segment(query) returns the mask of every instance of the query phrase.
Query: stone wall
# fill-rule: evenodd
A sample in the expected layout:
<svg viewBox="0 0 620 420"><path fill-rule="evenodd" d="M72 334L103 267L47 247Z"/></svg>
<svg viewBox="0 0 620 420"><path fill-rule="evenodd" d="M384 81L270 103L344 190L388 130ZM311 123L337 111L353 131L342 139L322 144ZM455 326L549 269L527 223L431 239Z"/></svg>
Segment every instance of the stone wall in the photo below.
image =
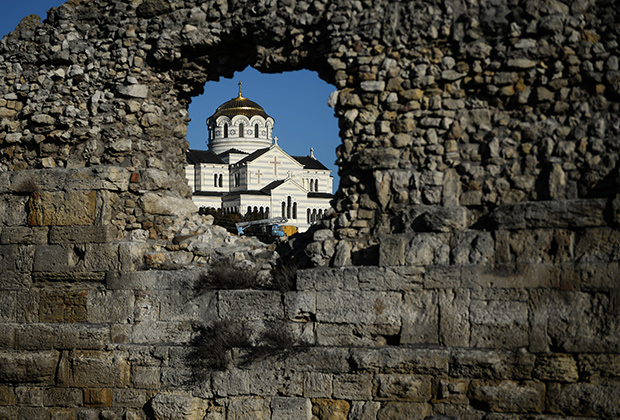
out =
<svg viewBox="0 0 620 420"><path fill-rule="evenodd" d="M412 1L72 0L49 13L46 21L27 16L0 46L0 419L326 419L368 420L432 418L503 419L613 418L620 416L619 222L620 75L619 18L612 1ZM320 226L274 249L251 239L233 237L196 213L183 173L188 102L210 81L250 65L266 73L308 68L336 87L329 100L340 122L339 168L342 180L330 216ZM231 290L230 283L207 288L221 260L233 260L237 277L258 272L255 283ZM285 269L294 263L306 268L295 274Z"/></svg>

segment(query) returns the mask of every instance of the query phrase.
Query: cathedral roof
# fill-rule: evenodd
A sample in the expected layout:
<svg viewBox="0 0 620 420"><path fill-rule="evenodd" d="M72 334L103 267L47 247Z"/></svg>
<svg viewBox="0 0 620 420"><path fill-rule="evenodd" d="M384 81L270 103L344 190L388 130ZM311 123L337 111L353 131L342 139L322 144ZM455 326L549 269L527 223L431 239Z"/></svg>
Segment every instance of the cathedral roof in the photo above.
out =
<svg viewBox="0 0 620 420"><path fill-rule="evenodd" d="M263 148L257 150L240 160L238 163L241 163L250 162L261 156L270 150L270 148Z"/></svg>
<svg viewBox="0 0 620 420"><path fill-rule="evenodd" d="M241 84L240 82L238 96L220 105L212 116L207 119L207 122L217 119L220 116L225 115L231 117L238 115L244 115L251 118L252 116L259 115L265 118L269 118L262 106L251 100L242 96L241 89Z"/></svg>
<svg viewBox="0 0 620 420"><path fill-rule="evenodd" d="M207 163L222 164L226 163L217 155L209 150L196 150L190 149L186 152L186 156L188 163L192 164Z"/></svg>
<svg viewBox="0 0 620 420"><path fill-rule="evenodd" d="M310 156L290 156L298 162L306 169L328 170L328 168L326 167L320 162L316 159Z"/></svg>

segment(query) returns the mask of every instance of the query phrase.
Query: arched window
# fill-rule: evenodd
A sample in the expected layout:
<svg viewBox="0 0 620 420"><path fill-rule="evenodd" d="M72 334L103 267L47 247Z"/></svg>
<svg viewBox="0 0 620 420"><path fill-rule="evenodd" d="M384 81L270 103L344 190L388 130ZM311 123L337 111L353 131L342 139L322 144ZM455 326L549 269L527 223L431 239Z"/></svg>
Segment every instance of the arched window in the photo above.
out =
<svg viewBox="0 0 620 420"><path fill-rule="evenodd" d="M254 129L254 137L257 138L258 138L259 134L259 125L257 124L255 124Z"/></svg>
<svg viewBox="0 0 620 420"><path fill-rule="evenodd" d="M321 220L323 215L323 210L321 209L319 209L318 214L318 220Z"/></svg>
<svg viewBox="0 0 620 420"><path fill-rule="evenodd" d="M269 207L266 207L265 210L265 218L269 218Z"/></svg>
<svg viewBox="0 0 620 420"><path fill-rule="evenodd" d="M239 135L240 137L244 137L244 124L239 124Z"/></svg>
<svg viewBox="0 0 620 420"><path fill-rule="evenodd" d="M223 175L221 174L220 173L218 181L219 187L223 187Z"/></svg>
<svg viewBox="0 0 620 420"><path fill-rule="evenodd" d="M319 191L319 180L317 179L315 179L315 186L314 191L317 192Z"/></svg>
<svg viewBox="0 0 620 420"><path fill-rule="evenodd" d="M281 217L283 217L284 218L286 214L286 203L284 202L282 202L282 212Z"/></svg>
<svg viewBox="0 0 620 420"><path fill-rule="evenodd" d="M218 186L217 182L218 178L218 175L216 174L214 174L214 187L217 187Z"/></svg>
<svg viewBox="0 0 620 420"><path fill-rule="evenodd" d="M293 203L292 212L292 217L293 219L297 219L297 203Z"/></svg>
<svg viewBox="0 0 620 420"><path fill-rule="evenodd" d="M222 137L227 138L228 138L228 125L226 122L224 125L224 136Z"/></svg>
<svg viewBox="0 0 620 420"><path fill-rule="evenodd" d="M258 213L258 209L255 205L253 211L254 213Z"/></svg>
<svg viewBox="0 0 620 420"><path fill-rule="evenodd" d="M249 215L252 211L252 210L251 206L248 206L246 215Z"/></svg>
<svg viewBox="0 0 620 420"><path fill-rule="evenodd" d="M317 211L315 208L312 213L312 222L316 222L317 218Z"/></svg>
<svg viewBox="0 0 620 420"><path fill-rule="evenodd" d="M264 208L261 206L259 210L260 214L259 212L261 218L264 218L265 217L264 212Z"/></svg>
<svg viewBox="0 0 620 420"><path fill-rule="evenodd" d="M310 224L311 222L311 211L308 207L307 212L307 223Z"/></svg>
<svg viewBox="0 0 620 420"><path fill-rule="evenodd" d="M288 196L287 199L287 215L286 217L290 219L291 217L292 203L291 205L292 200L290 196Z"/></svg>

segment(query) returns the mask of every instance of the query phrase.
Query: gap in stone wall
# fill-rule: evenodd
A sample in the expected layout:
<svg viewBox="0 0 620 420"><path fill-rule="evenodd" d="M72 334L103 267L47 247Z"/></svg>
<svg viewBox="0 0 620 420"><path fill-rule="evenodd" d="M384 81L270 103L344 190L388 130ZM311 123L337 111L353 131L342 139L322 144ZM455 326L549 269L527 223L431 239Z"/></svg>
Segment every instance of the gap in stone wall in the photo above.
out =
<svg viewBox="0 0 620 420"><path fill-rule="evenodd" d="M203 94L193 98L189 108L190 122L188 126L187 138L190 149L207 150L207 136L206 119L214 113L218 106L238 95L238 82L241 81L243 96L261 105L267 114L275 119L274 132L282 149L290 155L305 156L310 154L310 148L314 148L314 154L317 159L332 171L334 190L335 194L339 184L338 168L336 164L336 147L340 144L338 122L333 110L327 105L329 96L336 88L320 79L315 72L304 70L274 74L265 74L249 66L242 71L236 72L231 79L222 79L205 83Z"/></svg>

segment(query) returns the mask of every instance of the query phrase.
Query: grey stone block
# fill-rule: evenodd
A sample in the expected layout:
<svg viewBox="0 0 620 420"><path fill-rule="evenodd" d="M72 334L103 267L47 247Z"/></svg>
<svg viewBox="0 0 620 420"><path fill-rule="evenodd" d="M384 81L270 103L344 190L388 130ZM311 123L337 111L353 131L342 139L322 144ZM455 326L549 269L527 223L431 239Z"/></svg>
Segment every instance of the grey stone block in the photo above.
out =
<svg viewBox="0 0 620 420"><path fill-rule="evenodd" d="M379 374L375 376L373 384L373 392L375 400L398 401L425 402L430 400L432 396L432 377L428 376L395 374Z"/></svg>
<svg viewBox="0 0 620 420"><path fill-rule="evenodd" d="M447 374L449 370L451 357L449 349L438 348L396 347L389 346L381 348L357 348L351 349L351 358L358 370L372 372L389 372L428 375L433 375L435 376Z"/></svg>
<svg viewBox="0 0 620 420"><path fill-rule="evenodd" d="M304 387L303 396L307 398L326 398L331 397L333 390L332 382L333 378L333 375L319 372L306 372L304 375Z"/></svg>
<svg viewBox="0 0 620 420"><path fill-rule="evenodd" d="M299 270L297 273L297 290L312 290L316 291L331 290L356 290L358 287L358 277L359 268L355 267L349 268L317 268L309 270Z"/></svg>
<svg viewBox="0 0 620 420"><path fill-rule="evenodd" d="M441 343L448 346L461 346L465 347L469 346L471 330L469 310L470 312L470 291L467 289L446 289L440 291L439 296L439 334Z"/></svg>
<svg viewBox="0 0 620 420"><path fill-rule="evenodd" d="M51 385L54 381L59 358L59 352L55 351L36 351L32 352L0 351L0 381L7 383L34 383Z"/></svg>
<svg viewBox="0 0 620 420"><path fill-rule="evenodd" d="M257 320L282 319L284 315L284 310L280 293L273 291L233 290L229 291L218 291L218 309L220 318L225 319L252 320Z"/></svg>
<svg viewBox="0 0 620 420"><path fill-rule="evenodd" d="M0 244L31 244L36 245L48 243L48 236L49 228L45 227L27 227L20 226L16 227L6 227L0 228Z"/></svg>
<svg viewBox="0 0 620 420"><path fill-rule="evenodd" d="M439 309L438 296L436 291L422 290L404 294L402 308L401 344L437 344L439 341Z"/></svg>
<svg viewBox="0 0 620 420"><path fill-rule="evenodd" d="M272 413L271 420L288 420L292 419L307 420L311 420L312 416L312 405L309 399L305 398L287 397L273 397L271 400L271 409Z"/></svg>
<svg viewBox="0 0 620 420"><path fill-rule="evenodd" d="M113 226L108 225L104 226L51 226L49 229L49 244L82 243L102 243L114 241L118 234L118 229Z"/></svg>
<svg viewBox="0 0 620 420"><path fill-rule="evenodd" d="M362 400L364 401L371 400L372 394L372 376L369 374L346 374L342 375L335 375L333 379L333 392L334 398L350 400Z"/></svg>
<svg viewBox="0 0 620 420"><path fill-rule="evenodd" d="M335 291L331 292L317 292L317 321L321 322L338 323L356 323L372 325L381 324L386 324L396 326L400 325L401 321L402 298L400 293L394 292L352 291Z"/></svg>

